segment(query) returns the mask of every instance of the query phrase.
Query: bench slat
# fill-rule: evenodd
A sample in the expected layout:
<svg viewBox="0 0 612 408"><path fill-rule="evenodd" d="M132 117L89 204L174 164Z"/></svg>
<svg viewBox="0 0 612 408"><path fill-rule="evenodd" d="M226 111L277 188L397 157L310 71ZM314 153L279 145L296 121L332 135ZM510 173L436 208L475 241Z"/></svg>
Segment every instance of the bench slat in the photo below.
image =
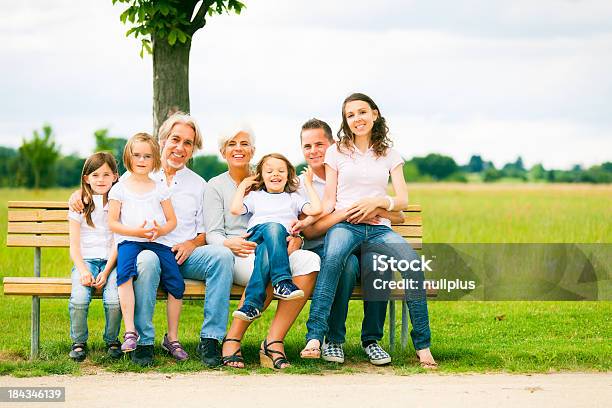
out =
<svg viewBox="0 0 612 408"><path fill-rule="evenodd" d="M30 234L69 234L69 223L64 221L65 222L9 222L7 233Z"/></svg>
<svg viewBox="0 0 612 408"><path fill-rule="evenodd" d="M19 277L6 277L3 279L4 295L23 296L36 296L48 298L66 298L70 297L71 291L71 278ZM187 299L203 299L206 291L205 284L200 281L185 279L185 290L184 297ZM235 300L240 299L245 288L238 285L233 285L231 291L230 298ZM362 299L362 294L361 287L357 285L351 297L353 299ZM165 292L158 290L157 299L164 299L167 297ZM436 290L428 290L427 296L431 297L436 296ZM102 294L102 290L96 290L94 297L100 298ZM397 290L392 292L396 296L401 296L403 291Z"/></svg>
<svg viewBox="0 0 612 408"><path fill-rule="evenodd" d="M393 230L403 237L407 238L411 237L416 238L422 237L423 233L423 228L420 226L413 226L399 225L395 225L397 226L393 226Z"/></svg>
<svg viewBox="0 0 612 408"><path fill-rule="evenodd" d="M68 207L66 201L8 201L8 208L26 208L49 209L67 209Z"/></svg>
<svg viewBox="0 0 612 408"><path fill-rule="evenodd" d="M15 210L8 212L8 222L25 221L32 221L36 222L47 221L67 221L68 211L66 210Z"/></svg>
<svg viewBox="0 0 612 408"><path fill-rule="evenodd" d="M69 247L69 235L30 235L8 234L6 244L7 247Z"/></svg>
<svg viewBox="0 0 612 408"><path fill-rule="evenodd" d="M392 224L392 226L398 226L402 225L411 226L422 226L422 217L420 213L418 212L404 212L404 217L405 219L403 224Z"/></svg>

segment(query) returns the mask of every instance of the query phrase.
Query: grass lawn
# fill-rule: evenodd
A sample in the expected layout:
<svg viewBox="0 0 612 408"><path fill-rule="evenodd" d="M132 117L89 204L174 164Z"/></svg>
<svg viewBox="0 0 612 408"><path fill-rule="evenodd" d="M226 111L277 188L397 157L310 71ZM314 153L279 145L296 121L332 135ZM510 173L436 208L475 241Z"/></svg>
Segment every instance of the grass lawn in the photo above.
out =
<svg viewBox="0 0 612 408"><path fill-rule="evenodd" d="M440 372L544 372L564 370L607 371L611 370L612 340L612 302L452 302L432 301L429 305L433 341L432 350L440 365ZM409 186L410 202L423 204L425 242L563 242L612 243L612 186L506 185L417 184ZM41 358L34 362L28 362L30 297L6 297L0 294L0 309L3 313L3 329L0 333L0 373L21 376L52 374L84 374L98 370L180 372L205 370L194 355L202 314L202 301L186 301L181 321L181 339L193 358L180 365L162 355L161 347L156 347L156 366L144 370L126 361L111 362L104 357L102 340L103 314L101 301L94 301L90 310L90 353L85 363L75 364L67 356L70 344L67 300L42 299ZM307 309L302 313L286 340L287 356L293 364L288 373L358 372L365 371L406 374L419 372L412 347L392 352L393 366L377 369L369 364L360 348L359 337L362 313L360 302L351 302L347 325L346 364L340 365L299 359L299 350L303 347ZM33 275L33 249L6 248L6 203L10 200L62 200L67 198L69 190L28 191L0 189L0 277ZM247 363L247 370L224 369L232 373L270 373L258 365L258 347L274 314L269 311L251 326L243 342L243 350ZM43 276L69 276L71 264L67 249L43 249ZM165 302L159 302L155 318L159 343L165 327ZM389 345L386 337L382 344Z"/></svg>

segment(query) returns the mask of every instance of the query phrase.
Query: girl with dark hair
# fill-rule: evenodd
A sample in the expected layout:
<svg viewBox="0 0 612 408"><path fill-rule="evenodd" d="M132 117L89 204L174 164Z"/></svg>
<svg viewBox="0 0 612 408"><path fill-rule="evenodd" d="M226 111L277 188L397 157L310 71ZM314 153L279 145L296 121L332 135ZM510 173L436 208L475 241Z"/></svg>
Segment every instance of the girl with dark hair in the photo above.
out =
<svg viewBox="0 0 612 408"><path fill-rule="evenodd" d="M338 134L339 142L327 149L325 157L326 184L324 198L324 214L330 214L336 224L328 230L325 240L325 261L318 276L312 299L306 337L308 343L300 355L304 358L320 358L321 346L328 329L328 320L340 275L349 256L363 244L379 244L401 259L414 259L418 256L405 240L391 229L389 220L385 218L372 218L372 214L380 208L390 211L402 211L408 206L408 195L402 167L403 161L398 152L391 148L392 143L388 137L388 128L379 108L371 98L361 93L354 93L345 99L342 105L342 124ZM425 289L406 291L406 299L413 327L411 334L416 353L423 368L433 369L437 366L430 352L430 332ZM375 340L364 340L362 346L371 362L376 365L389 363L392 359ZM412 271L408 277L423 282L423 271ZM386 193L389 176L396 194L393 198ZM295 227L300 229L308 226L309 220L304 220Z"/></svg>
<svg viewBox="0 0 612 408"><path fill-rule="evenodd" d="M71 275L72 287L69 305L70 319L70 334L73 342L69 357L76 361L82 361L86 358L88 334L87 321L89 305L96 289L103 288L103 299L106 321L103 337L107 347L107 353L114 359L122 356L118 339L121 321L121 313L117 287L115 266L117 255L113 242L113 237L108 225L108 193L118 177L117 163L110 153L100 152L92 155L85 161L81 176L81 195L85 204L83 213L69 211L70 256L74 263Z"/></svg>

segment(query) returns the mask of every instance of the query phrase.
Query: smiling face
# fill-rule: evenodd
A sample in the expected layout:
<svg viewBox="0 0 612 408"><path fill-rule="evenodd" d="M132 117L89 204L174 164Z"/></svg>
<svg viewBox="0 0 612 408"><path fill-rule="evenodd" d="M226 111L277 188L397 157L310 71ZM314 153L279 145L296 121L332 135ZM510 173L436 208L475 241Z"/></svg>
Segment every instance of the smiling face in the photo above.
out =
<svg viewBox="0 0 612 408"><path fill-rule="evenodd" d="M161 156L161 160L164 167L168 166L177 170L184 168L189 159L193 156L194 148L195 132L192 127L182 123L177 123L172 128L167 138L160 141L160 147L162 151Z"/></svg>
<svg viewBox="0 0 612 408"><path fill-rule="evenodd" d="M355 137L362 136L370 137L374 123L378 117L378 111L371 108L367 102L359 100L355 100L346 103L344 110L344 116L349 128Z"/></svg>
<svg viewBox="0 0 612 408"><path fill-rule="evenodd" d="M306 129L302 131L301 137L302 151L306 162L315 170L325 165L324 164L325 153L327 149L331 144L325 134L324 130L320 128L315 129Z"/></svg>
<svg viewBox="0 0 612 408"><path fill-rule="evenodd" d="M136 174L145 175L150 173L153 169L153 154L152 150L151 145L145 142L133 142L131 150L131 171Z"/></svg>
<svg viewBox="0 0 612 408"><path fill-rule="evenodd" d="M267 191L271 193L279 193L284 191L288 178L288 169L286 164L283 160L272 157L270 157L263 162L261 174Z"/></svg>
<svg viewBox="0 0 612 408"><path fill-rule="evenodd" d="M222 153L230 168L242 168L248 166L254 154L254 147L248 134L244 132L239 132L237 135L228 141Z"/></svg>
<svg viewBox="0 0 612 408"><path fill-rule="evenodd" d="M117 176L111 169L108 164L105 163L97 169L92 172L88 175L83 176L84 182L87 183L95 194L105 195L109 191L113 184L117 180Z"/></svg>

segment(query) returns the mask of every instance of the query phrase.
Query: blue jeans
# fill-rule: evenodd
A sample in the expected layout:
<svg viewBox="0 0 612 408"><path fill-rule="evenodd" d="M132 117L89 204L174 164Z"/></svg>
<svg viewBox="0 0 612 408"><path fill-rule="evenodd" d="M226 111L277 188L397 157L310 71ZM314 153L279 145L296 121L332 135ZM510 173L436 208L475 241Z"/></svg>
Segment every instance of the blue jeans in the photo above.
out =
<svg viewBox="0 0 612 408"><path fill-rule="evenodd" d="M234 257L230 250L223 246L206 245L202 247L197 247L183 264L178 267L184 278L204 281L206 285L206 294L204 302L203 321L200 334L200 338L211 338L222 341L226 331L229 308L229 301L233 278L233 267ZM135 296L135 326L140 336L139 345L154 345L155 332L152 320L155 308L156 298L161 273L159 261L155 253L148 251L142 251L138 256L137 261L138 279L133 283Z"/></svg>
<svg viewBox="0 0 612 408"><path fill-rule="evenodd" d="M258 244L255 254L255 260L253 272L245 290L245 299L244 304L249 305L262 311L266 296L266 288L270 280L274 286L284 280L291 280L292 276L290 268L287 247L287 241L288 233L283 225L279 223L270 222L256 225L249 230L250 235L248 240ZM264 249L267 253L267 262L265 262L263 253ZM266 268L270 273L266 273Z"/></svg>
<svg viewBox="0 0 612 408"><path fill-rule="evenodd" d="M356 254L351 254L348 258L341 273L328 320L328 331L326 337L327 342L339 344L345 343L346 337L346 321L348 313L349 301L359 276L359 262ZM364 317L362 321L361 342L372 340L380 341L384 334L384 324L386 316L386 310L388 302L379 302L363 301ZM324 245L309 249L318 254L321 258L322 263L326 261L323 256L324 249Z"/></svg>
<svg viewBox="0 0 612 408"><path fill-rule="evenodd" d="M137 266L137 258L139 253L145 250L151 251L155 253L160 263L161 269L161 284L163 289L177 299L182 299L185 289L185 285L173 252L170 247L154 242L124 241L118 245L117 268L117 285L120 286L133 277L134 281L138 279Z"/></svg>
<svg viewBox="0 0 612 408"><path fill-rule="evenodd" d="M390 228L382 225L352 224L343 222L333 226L326 234L324 253L325 260L319 273L312 298L309 318L307 322L307 340L314 339L322 341L328 330L328 322L337 286L343 269L350 255L359 248L362 243L383 244L395 244L391 247L400 253L396 254L398 259L416 259L417 255L407 242ZM430 347L431 337L425 291L421 290L416 295L412 293L406 300L409 310L412 326L411 336L415 349L419 350ZM404 278L422 279L422 276L413 276L414 272Z"/></svg>
<svg viewBox="0 0 612 408"><path fill-rule="evenodd" d="M69 303L70 325L70 335L74 343L85 343L88 339L88 329L87 320L89 307L95 288L83 286L80 282L80 274L76 267L72 267L71 275L72 289ZM112 270L107 279L107 282L103 288L103 302L105 313L105 327L103 337L104 341L108 344L116 340L120 331L121 321L121 314L116 279L116 270ZM104 269L107 263L106 259L85 259L84 262L95 279Z"/></svg>

